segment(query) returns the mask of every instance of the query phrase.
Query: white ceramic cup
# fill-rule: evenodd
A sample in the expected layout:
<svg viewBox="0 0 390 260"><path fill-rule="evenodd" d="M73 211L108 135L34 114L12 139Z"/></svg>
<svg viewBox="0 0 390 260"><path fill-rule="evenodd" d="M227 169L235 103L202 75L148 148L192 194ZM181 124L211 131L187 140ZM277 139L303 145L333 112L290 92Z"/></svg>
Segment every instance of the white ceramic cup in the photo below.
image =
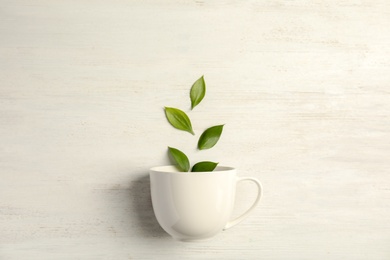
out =
<svg viewBox="0 0 390 260"><path fill-rule="evenodd" d="M197 240L210 238L219 232L235 225L242 221L255 207L258 203L262 194L262 188L260 183L257 179L248 177L236 177L236 168L219 166L212 172L179 172L175 166L162 166L150 169L151 196L154 212L159 223L162 228L175 239L185 241ZM254 203L245 213L233 220L230 220L234 205L235 198L236 184L242 181L252 181L257 185L258 189L257 197Z"/></svg>

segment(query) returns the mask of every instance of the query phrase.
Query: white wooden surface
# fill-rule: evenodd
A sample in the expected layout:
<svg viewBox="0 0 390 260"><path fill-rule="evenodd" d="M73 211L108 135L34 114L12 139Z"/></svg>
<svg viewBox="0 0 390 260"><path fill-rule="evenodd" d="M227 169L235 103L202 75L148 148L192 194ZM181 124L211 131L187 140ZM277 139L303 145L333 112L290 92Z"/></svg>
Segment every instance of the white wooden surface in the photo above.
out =
<svg viewBox="0 0 390 260"><path fill-rule="evenodd" d="M0 0L0 259L306 259L390 259L390 2L386 0L298 1L277 0L263 1L98 1ZM238 168L241 176L255 176L262 181L265 191L261 204L246 221L207 242L188 244L173 241L159 227L152 212L147 171L150 167L169 163L165 152L167 144L186 150L193 160L208 159ZM210 151L195 152L196 138L172 128L165 121L162 106L174 106L189 111L188 91L193 81L204 74L208 88L206 99L190 115L198 135L205 127L219 123L226 124L220 143ZM235 214L239 214L252 202L255 190L249 183L239 187Z"/></svg>

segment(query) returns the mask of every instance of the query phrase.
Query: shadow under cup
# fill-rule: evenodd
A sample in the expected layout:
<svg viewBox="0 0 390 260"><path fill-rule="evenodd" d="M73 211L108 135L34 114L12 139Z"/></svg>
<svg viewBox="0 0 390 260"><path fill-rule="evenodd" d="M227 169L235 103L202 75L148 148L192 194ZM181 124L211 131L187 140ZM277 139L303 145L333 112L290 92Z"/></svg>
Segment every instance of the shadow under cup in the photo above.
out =
<svg viewBox="0 0 390 260"><path fill-rule="evenodd" d="M188 241L208 238L213 236L224 229L229 221L234 205L237 178L235 168L219 166L212 172L178 172L175 166L162 166L150 169L151 196L154 212L159 223L164 230L174 238L180 240Z"/></svg>

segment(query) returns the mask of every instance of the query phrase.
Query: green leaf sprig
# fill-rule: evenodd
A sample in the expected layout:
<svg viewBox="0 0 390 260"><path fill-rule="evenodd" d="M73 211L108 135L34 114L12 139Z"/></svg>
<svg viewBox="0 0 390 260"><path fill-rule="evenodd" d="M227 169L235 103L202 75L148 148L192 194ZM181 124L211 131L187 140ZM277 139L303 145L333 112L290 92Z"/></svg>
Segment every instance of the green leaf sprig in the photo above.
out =
<svg viewBox="0 0 390 260"><path fill-rule="evenodd" d="M189 171L190 167L189 159L188 158L184 153L177 149L176 148L168 147L169 153L174 161L175 161L180 171L187 172Z"/></svg>
<svg viewBox="0 0 390 260"><path fill-rule="evenodd" d="M201 150L209 149L216 145L222 133L223 127L225 125L218 125L209 128L204 131L200 137L198 143L198 149Z"/></svg>
<svg viewBox="0 0 390 260"><path fill-rule="evenodd" d="M203 99L206 93L206 87L204 79L204 75L197 80L195 82L192 86L190 92L191 105L191 109L194 109Z"/></svg>
<svg viewBox="0 0 390 260"><path fill-rule="evenodd" d="M209 161L204 161L196 163L191 169L190 164L188 157L181 151L176 148L168 147L168 152L172 161L181 172L189 172L190 167L192 172L211 172L217 167L218 163ZM165 107L165 114L169 123L175 128L195 135L192 126L191 120L186 113L179 109L171 107ZM201 150L209 149L215 146L219 140L223 130L224 125L216 125L205 130L200 137L198 141L198 149ZM206 88L204 77L203 76L196 80L190 89L191 110L198 106L205 96Z"/></svg>
<svg viewBox="0 0 390 260"><path fill-rule="evenodd" d="M165 107L165 110L166 116L171 125L176 128L180 130L186 131L192 134L193 135L195 134L192 128L192 125L190 120L186 113L179 109L170 107Z"/></svg>
<svg viewBox="0 0 390 260"><path fill-rule="evenodd" d="M202 172L213 171L216 167L218 164L218 163L207 161L201 161L203 162L199 162L194 165L191 170L193 172Z"/></svg>

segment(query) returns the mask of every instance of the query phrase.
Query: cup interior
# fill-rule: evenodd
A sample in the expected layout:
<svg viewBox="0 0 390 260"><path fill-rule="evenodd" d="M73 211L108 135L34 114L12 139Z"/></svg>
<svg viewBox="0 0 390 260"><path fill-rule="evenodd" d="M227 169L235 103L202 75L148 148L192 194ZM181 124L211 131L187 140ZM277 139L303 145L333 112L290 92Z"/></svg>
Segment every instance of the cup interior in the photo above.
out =
<svg viewBox="0 0 390 260"><path fill-rule="evenodd" d="M207 173L209 174L211 172L181 172L176 166L172 165L167 165L169 166L160 166L154 167L149 170L152 172L165 172L169 173L173 172L187 174L196 174ZM213 172L232 171L236 169L234 167L224 166L217 166L214 170Z"/></svg>

